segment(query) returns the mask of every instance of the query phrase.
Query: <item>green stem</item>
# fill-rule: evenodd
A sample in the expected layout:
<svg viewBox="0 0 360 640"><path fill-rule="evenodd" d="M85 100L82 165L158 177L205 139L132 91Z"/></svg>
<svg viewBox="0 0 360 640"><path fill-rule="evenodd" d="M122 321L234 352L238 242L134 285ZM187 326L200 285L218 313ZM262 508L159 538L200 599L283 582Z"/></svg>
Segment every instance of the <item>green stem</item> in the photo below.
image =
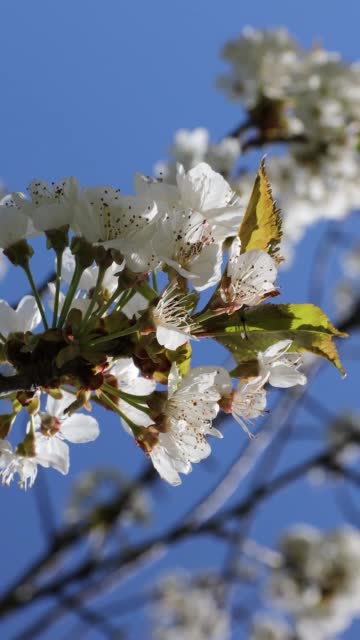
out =
<svg viewBox="0 0 360 640"><path fill-rule="evenodd" d="M158 287L156 271L154 271L156 270L152 271L152 285L154 290L158 293Z"/></svg>
<svg viewBox="0 0 360 640"><path fill-rule="evenodd" d="M214 314L212 310L206 310L208 311L201 312L197 315L196 313L192 318L197 324L205 321L210 318L214 318Z"/></svg>
<svg viewBox="0 0 360 640"><path fill-rule="evenodd" d="M21 265L23 268L26 274L30 284L33 293L40 313L42 318L43 324L46 331L49 328L44 309L35 283L30 268L29 263L25 264L26 265Z"/></svg>
<svg viewBox="0 0 360 640"><path fill-rule="evenodd" d="M35 424L34 417L31 413L30 418L30 427L29 432L34 438L35 436Z"/></svg>
<svg viewBox="0 0 360 640"><path fill-rule="evenodd" d="M63 251L56 251L57 260L56 281L56 285L54 303L53 317L52 324L52 328L56 328L58 314L59 304L60 289L61 283L62 261L63 255Z"/></svg>
<svg viewBox="0 0 360 640"><path fill-rule="evenodd" d="M122 289L119 285L109 300L95 311L93 315L95 315L98 317L102 317L110 307L116 300L119 295L121 294L122 290Z"/></svg>
<svg viewBox="0 0 360 640"><path fill-rule="evenodd" d="M61 328L64 323L70 308L83 272L84 270L77 261L76 264L72 279L67 293L65 299L63 306L58 323L58 327Z"/></svg>
<svg viewBox="0 0 360 640"><path fill-rule="evenodd" d="M146 401L148 398L148 396L138 396L124 392L121 389L113 387L105 382L101 387L108 393L115 395L129 404L134 407L145 413L149 413L149 409L148 405L144 405L141 401Z"/></svg>
<svg viewBox="0 0 360 640"><path fill-rule="evenodd" d="M149 282L145 281L139 285L136 288L138 292L151 302L158 298L158 294L156 290L152 288Z"/></svg>
<svg viewBox="0 0 360 640"><path fill-rule="evenodd" d="M102 392L101 396L105 403L125 421L133 431L138 429L138 426L129 419L117 406L106 394Z"/></svg>
<svg viewBox="0 0 360 640"><path fill-rule="evenodd" d="M91 301L83 319L83 332L86 328L85 324L86 325L88 321L95 306L97 300L98 294L101 288L101 287L107 267L101 266L99 268L96 284L92 296Z"/></svg>
<svg viewBox="0 0 360 640"><path fill-rule="evenodd" d="M137 292L133 289L128 289L130 290L125 291L119 301L116 308L117 311L121 310L131 299L135 294Z"/></svg>
<svg viewBox="0 0 360 640"><path fill-rule="evenodd" d="M109 342L120 337L126 336L137 332L139 328L135 325L121 331L120 331L97 338L89 343L87 346L91 347L108 342Z"/></svg>

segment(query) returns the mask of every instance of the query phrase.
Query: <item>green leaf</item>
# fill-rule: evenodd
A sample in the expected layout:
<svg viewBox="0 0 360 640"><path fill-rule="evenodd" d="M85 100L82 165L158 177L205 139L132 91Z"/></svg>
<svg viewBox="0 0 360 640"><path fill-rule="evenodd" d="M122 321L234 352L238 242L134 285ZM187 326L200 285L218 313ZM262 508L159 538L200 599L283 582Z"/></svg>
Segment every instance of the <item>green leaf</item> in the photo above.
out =
<svg viewBox="0 0 360 640"><path fill-rule="evenodd" d="M280 208L278 209L272 195L270 183L266 173L264 157L261 162L247 208L239 230L239 235L241 242L241 253L252 250L264 250L277 260L282 260L279 254L280 242L282 237Z"/></svg>
<svg viewBox="0 0 360 640"><path fill-rule="evenodd" d="M296 352L307 351L326 358L336 366L343 375L345 375L336 347L333 341L333 337L346 337L347 334L338 331L332 324L324 312L317 306L310 304L285 304L281 305L265 304L251 309L241 310L229 316L223 316L215 317L205 324L206 333L228 348L239 364L256 360L258 352L266 350L269 346L281 340L288 339L293 340L289 351Z"/></svg>

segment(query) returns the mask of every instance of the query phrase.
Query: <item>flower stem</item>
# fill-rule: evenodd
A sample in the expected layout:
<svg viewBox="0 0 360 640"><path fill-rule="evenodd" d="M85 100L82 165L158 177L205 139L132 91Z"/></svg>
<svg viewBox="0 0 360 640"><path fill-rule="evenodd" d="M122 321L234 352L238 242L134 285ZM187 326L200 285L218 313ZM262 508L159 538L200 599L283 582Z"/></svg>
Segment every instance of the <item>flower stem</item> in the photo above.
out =
<svg viewBox="0 0 360 640"><path fill-rule="evenodd" d="M30 267L28 262L22 266L26 274L30 284L33 293L40 313L42 318L43 324L46 331L49 328L44 309L35 283L32 274Z"/></svg>
<svg viewBox="0 0 360 640"><path fill-rule="evenodd" d="M63 251L57 251L56 254L57 259L56 282L54 305L52 325L52 328L56 328L58 314L59 304L59 300L61 281L62 265Z"/></svg>
<svg viewBox="0 0 360 640"><path fill-rule="evenodd" d="M149 396L138 396L124 392L120 389L110 385L105 382L101 387L108 393L115 395L129 404L134 407L146 413L150 412L149 411L149 406L142 404L142 402L147 400Z"/></svg>
<svg viewBox="0 0 360 640"><path fill-rule="evenodd" d="M133 289L129 289L129 290L123 292L123 294L118 302L116 309L118 311L122 309L131 299L135 294L137 292Z"/></svg>
<svg viewBox="0 0 360 640"><path fill-rule="evenodd" d="M104 392L102 392L101 397L108 406L115 412L128 424L131 429L136 431L139 427L129 419L117 406Z"/></svg>
<svg viewBox="0 0 360 640"><path fill-rule="evenodd" d="M101 287L107 267L101 266L100 265L99 269L96 283L92 295L91 301L83 319L82 324L83 322L83 330L82 332L86 330L86 325L88 321L95 306L97 300L98 294L101 288Z"/></svg>
<svg viewBox="0 0 360 640"><path fill-rule="evenodd" d="M154 271L156 270L152 271L152 286L154 290L158 293L158 287L156 271Z"/></svg>
<svg viewBox="0 0 360 640"><path fill-rule="evenodd" d="M138 292L151 302L158 298L158 293L146 280L139 285L136 288Z"/></svg>
<svg viewBox="0 0 360 640"><path fill-rule="evenodd" d="M122 292L122 287L118 286L113 294L110 299L95 311L93 315L95 315L98 317L102 317L104 314L116 300Z"/></svg>
<svg viewBox="0 0 360 640"><path fill-rule="evenodd" d="M137 332L139 328L136 324L123 330L97 338L89 343L87 346L91 347L111 341L120 337L126 336Z"/></svg>
<svg viewBox="0 0 360 640"><path fill-rule="evenodd" d="M78 285L84 269L80 266L78 262L76 262L76 265L68 291L66 295L58 323L58 327L61 328L66 318L72 303Z"/></svg>
<svg viewBox="0 0 360 640"><path fill-rule="evenodd" d="M214 316L214 312L211 310L206 310L208 311L200 312L198 315L196 314L191 318L198 324L203 322L210 318L213 318Z"/></svg>

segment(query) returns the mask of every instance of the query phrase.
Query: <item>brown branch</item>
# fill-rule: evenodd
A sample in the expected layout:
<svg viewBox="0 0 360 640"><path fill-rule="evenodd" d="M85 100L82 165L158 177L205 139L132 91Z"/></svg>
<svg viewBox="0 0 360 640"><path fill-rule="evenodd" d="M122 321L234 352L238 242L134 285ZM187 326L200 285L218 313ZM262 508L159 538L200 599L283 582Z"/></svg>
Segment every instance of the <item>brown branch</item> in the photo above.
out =
<svg viewBox="0 0 360 640"><path fill-rule="evenodd" d="M94 526L94 522L102 523L105 529L109 530L116 525L116 523L121 514L128 506L129 502L135 493L140 488L158 479L157 473L151 465L147 464L144 470L134 482L128 486L111 501L109 501L96 508L89 514L87 518L76 524L66 527L62 531L55 533L49 544L48 548L24 574L8 589L7 594L15 594L20 591L22 586L30 584L34 579L39 577L46 571L55 564L61 555L78 542L86 537L92 530Z"/></svg>
<svg viewBox="0 0 360 640"><path fill-rule="evenodd" d="M272 480L257 487L243 500L233 507L226 510L216 517L209 520L196 528L191 523L176 525L166 533L155 536L137 545L130 546L122 552L113 554L103 559L91 558L84 561L76 568L69 571L43 585L36 587L31 585L29 580L19 581L18 586L9 590L0 601L0 614L4 616L16 610L19 606L26 607L40 599L62 593L65 588L83 583L90 578L98 585L108 575L115 571L125 571L148 555L165 546L173 545L190 537L208 535L222 538L222 528L232 520L246 518L252 511L256 507L276 493L306 475L310 470L321 467L329 468L333 465L338 455L347 444L347 440L326 449L321 453L281 473ZM24 601L21 596L22 588L31 588L31 599Z"/></svg>

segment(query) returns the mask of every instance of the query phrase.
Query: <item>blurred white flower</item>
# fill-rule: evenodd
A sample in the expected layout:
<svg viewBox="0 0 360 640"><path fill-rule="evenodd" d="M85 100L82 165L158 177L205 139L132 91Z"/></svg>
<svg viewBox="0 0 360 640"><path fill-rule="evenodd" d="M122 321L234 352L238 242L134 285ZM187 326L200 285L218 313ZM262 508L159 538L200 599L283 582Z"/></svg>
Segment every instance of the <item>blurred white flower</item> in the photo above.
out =
<svg viewBox="0 0 360 640"><path fill-rule="evenodd" d="M152 610L154 622L153 638L157 640L228 640L230 636L230 617L222 602L217 583L210 578L201 580L192 579L183 572L163 578L156 586L156 603Z"/></svg>
<svg viewBox="0 0 360 640"><path fill-rule="evenodd" d="M232 171L240 155L241 149L239 140L232 137L226 137L217 143L210 142L210 136L207 129L201 128L191 130L181 129L175 132L174 139L174 143L170 151L171 159L167 162L160 162L155 165L155 174L168 183L176 184L177 164L180 163L187 172L201 162L205 162L209 164L214 171L227 175Z"/></svg>
<svg viewBox="0 0 360 640"><path fill-rule="evenodd" d="M264 614L255 617L252 624L251 634L249 640L294 640L294 636L289 626L284 622Z"/></svg>
<svg viewBox="0 0 360 640"><path fill-rule="evenodd" d="M326 430L326 438L331 447L335 447L339 446L341 450L336 457L342 462L352 462L360 456L360 415L354 412L342 412L333 422L331 422ZM343 444L347 439L349 444L346 444L344 448Z"/></svg>
<svg viewBox="0 0 360 640"><path fill-rule="evenodd" d="M330 532L322 532L314 528L302 525L292 529L282 538L280 550L283 554L283 566L274 570L269 583L269 594L275 602L294 618L295 626L300 638L318 638L324 640L334 638L337 633L346 629L351 623L353 618L360 615L360 533L349 526Z"/></svg>
<svg viewBox="0 0 360 640"><path fill-rule="evenodd" d="M251 27L245 27L238 38L228 42L223 49L222 56L232 66L229 74L221 76L218 81L218 86L225 90L234 99L241 98L248 108L255 107L261 95L273 99L287 99L292 88L294 75L301 64L301 52L298 46L285 29L263 30L257 30Z"/></svg>

